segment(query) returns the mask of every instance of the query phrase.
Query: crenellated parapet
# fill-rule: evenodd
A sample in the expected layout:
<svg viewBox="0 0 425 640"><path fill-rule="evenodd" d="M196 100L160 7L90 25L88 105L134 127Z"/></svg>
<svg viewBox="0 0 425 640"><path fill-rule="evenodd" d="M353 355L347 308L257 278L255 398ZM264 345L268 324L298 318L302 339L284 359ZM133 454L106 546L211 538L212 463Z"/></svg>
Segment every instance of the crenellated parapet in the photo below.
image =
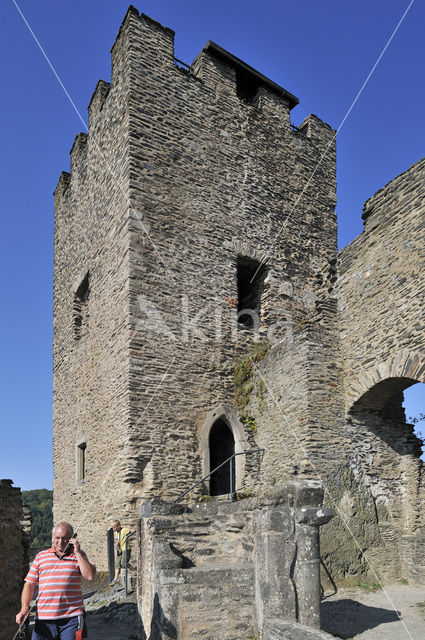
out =
<svg viewBox="0 0 425 640"><path fill-rule="evenodd" d="M84 178L88 142L94 134L99 141L93 145L103 154L103 138L111 133L111 120L119 120L132 131L132 120L136 124L145 114L149 118L155 91L152 93L152 82L157 83L170 99L182 90L181 81L185 82L188 92L188 100L193 102L193 108L202 103L211 108L227 110L233 109L238 103L243 113L249 113L250 108L274 125L283 134L304 139L304 144L310 143L322 155L324 150L334 163L334 130L314 115L309 115L298 128L291 126L290 111L300 102L297 97L212 41L208 41L191 65L184 66L174 58L174 32L130 5L111 50L111 83L99 79L88 106L89 121L87 138L83 139L84 134L78 135L71 150L71 184L74 180L73 174L78 172L78 183ZM139 91L147 91L145 104L139 102Z"/></svg>

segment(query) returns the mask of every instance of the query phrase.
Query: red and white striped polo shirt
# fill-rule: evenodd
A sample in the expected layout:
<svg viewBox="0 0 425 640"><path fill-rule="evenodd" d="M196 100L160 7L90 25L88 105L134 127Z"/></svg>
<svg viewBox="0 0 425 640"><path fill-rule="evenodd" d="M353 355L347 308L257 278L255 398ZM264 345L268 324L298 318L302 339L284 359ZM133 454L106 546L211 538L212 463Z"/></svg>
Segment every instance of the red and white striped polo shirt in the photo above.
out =
<svg viewBox="0 0 425 640"><path fill-rule="evenodd" d="M39 592L37 600L37 619L55 619L76 616L83 613L84 609L81 585L81 574L76 556L71 554L59 559L52 548L37 554L25 579L26 582L39 583Z"/></svg>

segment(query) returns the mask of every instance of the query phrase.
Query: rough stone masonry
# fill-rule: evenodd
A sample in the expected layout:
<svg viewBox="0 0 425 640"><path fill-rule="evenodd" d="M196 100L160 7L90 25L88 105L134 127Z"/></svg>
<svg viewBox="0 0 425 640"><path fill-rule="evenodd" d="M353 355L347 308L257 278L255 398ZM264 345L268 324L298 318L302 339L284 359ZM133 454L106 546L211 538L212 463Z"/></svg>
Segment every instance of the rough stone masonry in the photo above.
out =
<svg viewBox="0 0 425 640"><path fill-rule="evenodd" d="M406 421L401 403L403 389L425 378L421 267L424 261L424 160L393 181L366 203L364 232L338 255L336 241L335 131L312 114L296 129L289 118L299 99L210 40L189 68L174 59L173 32L130 6L113 46L111 82L99 81L89 105L89 134L78 133L71 150L71 170L62 174L55 192L54 360L54 519L67 519L79 528L80 540L101 569L106 564L106 552L100 543L112 517L134 524L147 500L171 501L235 452L234 468L204 481L184 499L187 503L236 491L239 496L265 497L292 482L317 479L330 489L326 499L338 515L322 529L322 559L331 577L341 583L375 576L370 567L382 578L401 576L423 581L423 473L419 441Z"/></svg>
<svg viewBox="0 0 425 640"><path fill-rule="evenodd" d="M286 620L296 637L304 638L297 624L304 624L312 628L320 628L319 527L327 523L333 515L333 511L321 508L322 492L317 483L304 481L290 484L266 497L248 498L233 503L228 501L203 504L171 504L153 499L142 502L141 515L138 600L145 631L151 637L176 638L250 638L260 633L263 639L269 638L269 626Z"/></svg>
<svg viewBox="0 0 425 640"><path fill-rule="evenodd" d="M0 483L0 573L1 594L0 601L0 640L9 640L14 637L17 631L15 617L20 608L20 597L24 578L28 570L28 554L30 539L31 517L27 508L23 507L20 489L12 486L12 480L2 479Z"/></svg>

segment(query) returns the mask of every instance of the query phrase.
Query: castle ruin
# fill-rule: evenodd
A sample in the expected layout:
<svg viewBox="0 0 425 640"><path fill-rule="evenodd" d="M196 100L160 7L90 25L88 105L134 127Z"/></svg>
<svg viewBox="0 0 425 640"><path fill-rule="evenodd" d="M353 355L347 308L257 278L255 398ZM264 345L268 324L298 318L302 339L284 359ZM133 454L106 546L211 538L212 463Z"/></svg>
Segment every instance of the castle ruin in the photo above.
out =
<svg viewBox="0 0 425 640"><path fill-rule="evenodd" d="M321 509L320 483L325 486L325 504L338 513L322 530L321 557L334 581L346 583L371 574L370 564L383 580L403 576L421 581L423 573L421 548L424 538L421 444L404 418L402 390L425 379L421 262L424 250L424 160L387 185L364 205L364 232L338 255L336 240L335 131L312 114L297 128L289 118L299 99L210 40L189 68L174 58L173 32L130 6L112 49L111 83L99 81L89 104L89 134L78 133L71 151L71 170L62 174L55 191L54 358L54 514L76 525L88 554L104 569L107 555L101 542L112 517L139 525L140 608L146 619L162 626L163 637L205 637L197 626L203 609L194 605L193 594L209 581L230 611L234 584L252 615L245 629L216 637L246 638L249 627L273 638L272 625L286 619L319 627L317 596L307 593L307 565L312 571L314 588L318 594L318 543L303 545L297 532L306 527L302 540L318 540L318 528L332 517L331 510ZM283 560L277 597L269 598L272 575L260 572L263 546L270 543L270 557ZM169 504L234 453L234 467L205 480L174 507ZM187 537L190 527L200 527L205 547ZM227 506L218 497L233 491L241 502ZM184 626L194 611L190 634ZM217 564L204 564L209 554ZM310 557L299 550L315 549ZM294 558L300 552L299 572Z"/></svg>
<svg viewBox="0 0 425 640"><path fill-rule="evenodd" d="M0 640L8 640L14 637L17 629L15 619L16 614L20 608L20 599L23 580L28 571L29 553L31 526L31 514L29 509L23 505L21 491L18 487L14 487L12 479L0 479L0 515L1 519L0 534L0 577L1 581L0 616Z"/></svg>

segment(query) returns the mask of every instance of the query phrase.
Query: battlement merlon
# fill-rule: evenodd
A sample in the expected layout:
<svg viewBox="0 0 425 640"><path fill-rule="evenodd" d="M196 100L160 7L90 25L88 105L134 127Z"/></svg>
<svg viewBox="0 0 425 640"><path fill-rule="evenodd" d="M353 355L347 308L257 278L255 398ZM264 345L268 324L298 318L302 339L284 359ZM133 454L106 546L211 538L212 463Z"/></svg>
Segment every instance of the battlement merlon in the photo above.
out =
<svg viewBox="0 0 425 640"><path fill-rule="evenodd" d="M85 155L86 149L87 148L88 134L84 132L79 132L76 136L70 151L71 163L71 175L73 171L73 164L75 163L79 165L79 161L78 159L81 155Z"/></svg>
<svg viewBox="0 0 425 640"><path fill-rule="evenodd" d="M336 131L332 127L317 116L313 114L309 114L298 127L298 131L305 135L309 139L322 138L324 143L328 145L330 153L332 148L335 149L336 143Z"/></svg>
<svg viewBox="0 0 425 640"><path fill-rule="evenodd" d="M92 118L94 113L101 111L109 93L111 87L110 83L100 79L97 83L94 91L92 95L88 106L89 120L89 129L90 127L90 122Z"/></svg>
<svg viewBox="0 0 425 640"><path fill-rule="evenodd" d="M128 9L111 50L111 82L113 86L126 77L130 70L137 72L143 65L143 61L149 60L149 67L159 67L165 63L174 64L174 40L175 32L171 29L162 25L145 14L138 11L132 4ZM122 68L124 64L128 65L126 69ZM147 37L143 38L144 33Z"/></svg>
<svg viewBox="0 0 425 640"><path fill-rule="evenodd" d="M54 191L53 194L55 198L55 199L63 196L63 195L68 188L70 183L71 176L69 172L63 171L62 171Z"/></svg>

